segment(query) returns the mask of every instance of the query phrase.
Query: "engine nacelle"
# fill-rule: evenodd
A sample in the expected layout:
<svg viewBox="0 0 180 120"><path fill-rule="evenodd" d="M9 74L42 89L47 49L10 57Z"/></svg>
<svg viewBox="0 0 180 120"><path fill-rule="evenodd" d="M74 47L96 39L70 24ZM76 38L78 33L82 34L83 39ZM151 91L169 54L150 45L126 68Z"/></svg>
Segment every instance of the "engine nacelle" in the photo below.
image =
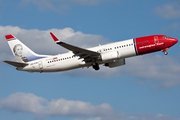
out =
<svg viewBox="0 0 180 120"><path fill-rule="evenodd" d="M114 60L120 58L119 52L118 51L114 51L112 52L102 53L101 56L102 61L107 61Z"/></svg>
<svg viewBox="0 0 180 120"><path fill-rule="evenodd" d="M115 62L105 63L105 66L111 68L123 65L125 65L125 59L118 59L120 60L115 60Z"/></svg>

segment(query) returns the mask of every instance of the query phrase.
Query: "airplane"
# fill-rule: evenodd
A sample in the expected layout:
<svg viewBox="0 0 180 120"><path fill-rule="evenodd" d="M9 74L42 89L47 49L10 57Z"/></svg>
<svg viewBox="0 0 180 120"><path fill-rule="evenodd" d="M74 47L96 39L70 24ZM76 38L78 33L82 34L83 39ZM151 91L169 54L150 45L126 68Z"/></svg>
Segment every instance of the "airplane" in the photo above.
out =
<svg viewBox="0 0 180 120"><path fill-rule="evenodd" d="M104 64L104 66L111 68L117 67L123 65L125 65L125 59L131 57L142 55L154 52L161 51L166 55L168 54L167 50L172 46L176 44L178 41L177 39L164 35L154 35L142 37L139 37L134 39L130 39L126 40L98 46L90 48L83 48L72 45L64 42L60 40L51 32L50 33L55 43L69 50L69 52L67 53L51 56L53 55L41 55L37 54L30 49L20 41L14 36L10 34L5 36L6 39L16 60L16 62L12 61L9 61L5 60L4 62L16 67L16 69L20 71L35 72L57 72L70 70L74 69L87 67L87 68L91 67L96 70L100 69L99 65Z"/></svg>

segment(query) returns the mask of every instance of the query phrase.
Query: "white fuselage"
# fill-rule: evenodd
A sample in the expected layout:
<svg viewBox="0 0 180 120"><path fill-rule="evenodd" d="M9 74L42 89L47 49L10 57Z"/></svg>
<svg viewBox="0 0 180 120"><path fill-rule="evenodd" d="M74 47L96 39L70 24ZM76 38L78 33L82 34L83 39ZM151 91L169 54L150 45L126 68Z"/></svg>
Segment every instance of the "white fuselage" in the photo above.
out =
<svg viewBox="0 0 180 120"><path fill-rule="evenodd" d="M86 49L75 46L64 42L60 40L51 32L50 33L55 43L71 51L69 52L64 54L54 55L56 56L41 55L37 54L30 49L20 41L14 36L10 34L5 36L6 39L16 60L16 63L15 61L11 61L5 60L4 62L11 65L16 67L17 70L32 72L53 72L64 71L84 67L88 67L92 66L94 70L98 70L100 69L99 64L104 64L104 66L111 68L123 65L125 65L125 58L146 54L154 52L160 51L164 52L165 55L167 55L167 51L171 46L175 45L178 41L177 39L169 37L165 35L154 35L136 38L104 45L99 45L99 46Z"/></svg>
<svg viewBox="0 0 180 120"><path fill-rule="evenodd" d="M64 54L54 55L56 56L51 56L36 60L27 63L29 64L29 65L23 68L16 68L19 70L31 72L54 72L70 70L72 69L84 67L89 67L93 65L93 62L85 62L83 58L80 59L79 56L74 56L74 53L70 51L70 52ZM104 54L116 51L118 52L118 57L116 58L119 59L121 59L130 57L135 56L137 55L134 41L132 40L134 39L129 39L129 40L118 42L108 44L91 48L87 49L89 50L101 53L102 54ZM115 60L117 59L115 59L107 61L100 60L98 61L95 61L99 64L103 64L111 62Z"/></svg>

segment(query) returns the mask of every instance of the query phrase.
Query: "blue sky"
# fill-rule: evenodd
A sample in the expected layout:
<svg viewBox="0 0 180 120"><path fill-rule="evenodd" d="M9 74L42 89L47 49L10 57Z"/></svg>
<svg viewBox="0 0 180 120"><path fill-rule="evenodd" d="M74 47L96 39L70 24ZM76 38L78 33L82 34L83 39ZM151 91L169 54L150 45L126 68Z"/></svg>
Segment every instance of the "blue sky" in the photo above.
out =
<svg viewBox="0 0 180 120"><path fill-rule="evenodd" d="M146 55L126 59L126 65L111 69L100 66L100 71L95 71L91 68L87 68L55 73L30 73L17 71L15 68L0 61L0 119L7 120L53 120L144 120L180 120L180 65L179 43L178 43L170 49L167 57L162 52L158 52ZM0 60L15 60L6 41L4 36L8 34L13 34L35 52L41 54L57 54L67 52L67 50L55 44L52 39L49 33L51 31L65 42L84 48L117 41L149 35L160 34L168 35L175 38L180 39L180 1L178 0L125 0L37 0L0 0Z"/></svg>

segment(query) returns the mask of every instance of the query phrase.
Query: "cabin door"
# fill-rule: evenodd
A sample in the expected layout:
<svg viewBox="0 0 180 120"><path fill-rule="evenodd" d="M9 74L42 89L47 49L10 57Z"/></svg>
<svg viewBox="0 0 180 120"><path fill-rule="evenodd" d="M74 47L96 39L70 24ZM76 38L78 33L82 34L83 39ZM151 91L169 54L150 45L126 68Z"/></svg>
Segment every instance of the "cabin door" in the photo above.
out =
<svg viewBox="0 0 180 120"><path fill-rule="evenodd" d="M159 40L158 36L155 36L154 38L155 48L157 48L159 44Z"/></svg>

